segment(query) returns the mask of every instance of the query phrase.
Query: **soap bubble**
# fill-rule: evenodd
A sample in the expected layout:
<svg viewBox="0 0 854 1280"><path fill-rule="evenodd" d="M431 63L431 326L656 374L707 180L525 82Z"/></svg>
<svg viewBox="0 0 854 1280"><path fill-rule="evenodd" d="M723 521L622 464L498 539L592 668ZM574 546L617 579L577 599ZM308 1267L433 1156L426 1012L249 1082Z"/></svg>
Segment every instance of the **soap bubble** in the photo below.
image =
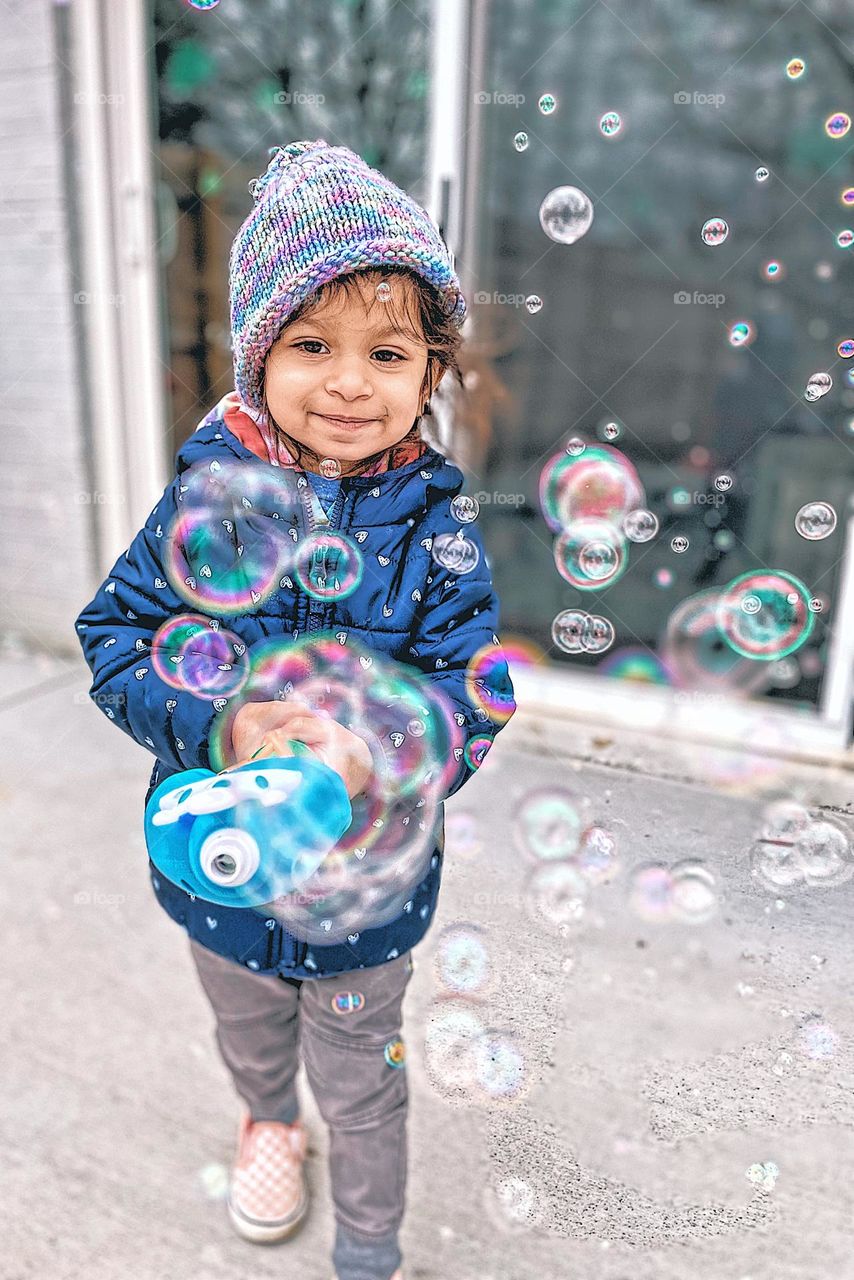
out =
<svg viewBox="0 0 854 1280"><path fill-rule="evenodd" d="M549 115L553 113L557 107L557 101L553 94L547 93L540 96L538 103L538 107L542 114Z"/></svg>
<svg viewBox="0 0 854 1280"><path fill-rule="evenodd" d="M627 563L626 542L617 529L607 521L596 518L583 518L573 522L555 541L554 552L555 563L561 576L574 587L583 590L595 590L615 581L623 574Z"/></svg>
<svg viewBox="0 0 854 1280"><path fill-rule="evenodd" d="M850 339L844 339L838 344L837 349L838 355L844 359L850 359L854 354L854 340Z"/></svg>
<svg viewBox="0 0 854 1280"><path fill-rule="evenodd" d="M529 793L519 807L513 826L513 837L517 848L527 857L538 862L562 861L572 856L578 849L584 818L584 804L567 790L555 788L542 788Z"/></svg>
<svg viewBox="0 0 854 1280"><path fill-rule="evenodd" d="M553 620L551 632L554 643L562 650L567 653L577 653L582 651L584 647L583 641L585 628L588 616L584 611L570 609L561 611Z"/></svg>
<svg viewBox="0 0 854 1280"><path fill-rule="evenodd" d="M717 623L729 646L745 657L766 661L786 656L800 647L810 635L814 624L814 618L808 607L809 595L804 585L792 575L782 571L752 571L733 579L723 591L717 606ZM745 610L743 603L746 597L757 597L761 608Z"/></svg>
<svg viewBox="0 0 854 1280"><path fill-rule="evenodd" d="M595 517L615 524L621 521L623 515L644 506L645 495L636 469L621 451L604 444L586 446L580 454L566 451L552 456L542 469L539 485L539 498L544 518L551 531L563 530L580 517Z"/></svg>
<svg viewBox="0 0 854 1280"><path fill-rule="evenodd" d="M536 314L542 309L543 303L542 298L535 294L533 294L526 297L525 302L526 309L532 314Z"/></svg>
<svg viewBox="0 0 854 1280"><path fill-rule="evenodd" d="M519 131L514 138L514 147L519 152L523 152L528 148L529 142L529 136L524 132Z"/></svg>
<svg viewBox="0 0 854 1280"><path fill-rule="evenodd" d="M361 552L354 541L342 534L320 531L308 535L298 546L294 567L294 575L302 589L312 598L320 600L341 600L352 594L362 579L364 568Z"/></svg>
<svg viewBox="0 0 854 1280"><path fill-rule="evenodd" d="M439 936L434 964L438 980L452 994L462 997L482 997L489 989L491 978L491 962L483 931L477 926L465 922L445 927Z"/></svg>
<svg viewBox="0 0 854 1280"><path fill-rule="evenodd" d="M670 544L672 550L678 554L686 552L689 546L689 539L684 535L675 535Z"/></svg>
<svg viewBox="0 0 854 1280"><path fill-rule="evenodd" d="M556 929L562 936L566 936L572 926L578 926L583 919L588 890L588 884L579 868L569 861L560 861L539 866L532 871L525 885L525 904L529 915L537 924L544 923Z"/></svg>
<svg viewBox="0 0 854 1280"><path fill-rule="evenodd" d="M611 647L615 639L615 630L612 623L607 619L598 615L589 615L586 619L583 636L583 650L592 654L601 654Z"/></svg>
<svg viewBox="0 0 854 1280"><path fill-rule="evenodd" d="M332 458L324 458L319 464L320 474L328 479L336 479L340 477L342 470L340 462L336 459Z"/></svg>
<svg viewBox="0 0 854 1280"><path fill-rule="evenodd" d="M476 519L479 513L479 505L476 498L461 494L454 497L451 502L451 513L456 521L462 523L467 523Z"/></svg>
<svg viewBox="0 0 854 1280"><path fill-rule="evenodd" d="M710 588L695 594L680 602L669 616L661 646L661 655L678 687L720 692L728 696L744 696L759 692L767 687L767 671L765 666L735 652L721 632L718 622L719 589Z"/></svg>
<svg viewBox="0 0 854 1280"><path fill-rule="evenodd" d="M375 295L378 300L385 303L391 300L393 293L391 282L386 281L382 281L377 284L375 291Z"/></svg>
<svg viewBox="0 0 854 1280"><path fill-rule="evenodd" d="M433 537L431 555L434 561L447 571L459 574L470 573L480 561L480 553L476 544L462 534L441 533Z"/></svg>
<svg viewBox="0 0 854 1280"><path fill-rule="evenodd" d="M593 206L588 196L577 188L572 186L560 186L549 192L542 202L539 211L539 220L543 230L549 238L559 243L572 244L578 241L589 229L593 220Z"/></svg>
<svg viewBox="0 0 854 1280"><path fill-rule="evenodd" d="M733 324L730 328L729 337L729 341L732 346L737 347L750 345L755 337L755 327L748 321L740 321Z"/></svg>
<svg viewBox="0 0 854 1280"><path fill-rule="evenodd" d="M833 384L831 376L826 372L821 371L813 374L808 380L806 389L804 394L806 399L812 401L816 400L827 394L832 387Z"/></svg>
<svg viewBox="0 0 854 1280"><path fill-rule="evenodd" d="M715 246L722 244L726 239L729 233L729 227L727 223L724 219L718 217L714 217L707 220L703 225L701 233L703 241L708 245Z"/></svg>
<svg viewBox="0 0 854 1280"><path fill-rule="evenodd" d="M599 124L599 128L603 136L610 138L615 136L621 131L623 122L618 112L614 111L608 111L600 119Z"/></svg>
<svg viewBox="0 0 854 1280"><path fill-rule="evenodd" d="M839 247L846 249L850 247L854 241L854 232L850 229L844 229L837 234L836 238L836 242Z"/></svg>
<svg viewBox="0 0 854 1280"><path fill-rule="evenodd" d="M192 693L196 697L209 700L232 696L242 688L249 676L249 663L244 642L236 635L218 627L212 628L210 620L191 614L182 614L169 619L156 632L151 645L152 664L156 672L171 687Z"/></svg>
<svg viewBox="0 0 854 1280"><path fill-rule="evenodd" d="M806 504L800 508L795 517L795 527L798 533L807 540L820 540L829 536L836 529L837 517L834 508L826 502L819 501Z"/></svg>
<svg viewBox="0 0 854 1280"><path fill-rule="evenodd" d="M623 531L629 540L636 543L645 543L652 539L659 530L659 522L657 516L652 512L643 508L638 508L626 514L623 518L622 525Z"/></svg>
<svg viewBox="0 0 854 1280"><path fill-rule="evenodd" d="M770 172L766 166L759 166L755 171L755 179L757 182L764 183L770 176Z"/></svg>
<svg viewBox="0 0 854 1280"><path fill-rule="evenodd" d="M799 57L794 57L787 62L786 71L787 76L791 79L796 79L802 76L806 68L805 61Z"/></svg>
<svg viewBox="0 0 854 1280"><path fill-rule="evenodd" d="M849 132L851 125L851 118L847 113L841 112L837 112L828 117L825 123L825 131L827 135L835 139L843 137Z"/></svg>
<svg viewBox="0 0 854 1280"><path fill-rule="evenodd" d="M183 473L178 492L177 515L169 528L163 530L163 562L165 576L177 595L201 613L227 616L250 612L274 593L281 577L292 565L303 510L294 475L259 462L216 460L195 465Z"/></svg>

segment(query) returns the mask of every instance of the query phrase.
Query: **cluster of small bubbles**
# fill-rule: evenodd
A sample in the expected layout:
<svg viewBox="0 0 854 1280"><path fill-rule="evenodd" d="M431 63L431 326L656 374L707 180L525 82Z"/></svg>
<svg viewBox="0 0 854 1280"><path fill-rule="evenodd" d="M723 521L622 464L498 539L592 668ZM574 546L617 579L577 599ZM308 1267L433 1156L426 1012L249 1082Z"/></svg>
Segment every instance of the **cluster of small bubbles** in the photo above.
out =
<svg viewBox="0 0 854 1280"><path fill-rule="evenodd" d="M787 62L786 71L787 76L791 79L796 79L802 76L806 68L806 63L801 57L794 57Z"/></svg>
<svg viewBox="0 0 854 1280"><path fill-rule="evenodd" d="M773 1191L780 1172L778 1165L771 1161L761 1163L753 1163L746 1171L746 1176L749 1181L763 1191Z"/></svg>
<svg viewBox="0 0 854 1280"><path fill-rule="evenodd" d="M170 686L206 700L232 696L244 686L249 675L249 661L245 645L239 637L196 615L182 614L168 619L156 632L151 644L151 660L156 673Z"/></svg>
<svg viewBox="0 0 854 1280"><path fill-rule="evenodd" d="M689 546L689 538L685 535L677 535L672 538L670 545L672 550L677 554L681 554L687 551Z"/></svg>
<svg viewBox="0 0 854 1280"><path fill-rule="evenodd" d="M714 875L701 861L685 860L669 867L659 863L644 864L633 869L629 884L629 906L640 918L651 923L677 922L691 924L705 923L714 916L718 908L718 894Z"/></svg>
<svg viewBox="0 0 854 1280"><path fill-rule="evenodd" d="M474 653L467 664L465 678L467 695L475 709L475 717L484 721L490 718L497 723L505 725L515 710L506 652L503 646L488 642Z"/></svg>
<svg viewBox="0 0 854 1280"><path fill-rule="evenodd" d="M649 541L658 533L659 523L657 516L650 510L643 508L639 508L627 513L623 518L622 525L623 532L630 541L636 543L644 543Z"/></svg>
<svg viewBox="0 0 854 1280"><path fill-rule="evenodd" d="M807 382L807 389L804 390L804 398L810 401L816 401L827 395L828 390L830 390L834 382L830 375L825 372L820 372L811 375Z"/></svg>
<svg viewBox="0 0 854 1280"><path fill-rule="evenodd" d="M740 321L732 324L729 333L729 339L730 345L737 347L750 345L755 337L755 327L750 321Z"/></svg>
<svg viewBox="0 0 854 1280"><path fill-rule="evenodd" d="M794 801L780 800L766 806L751 853L752 873L767 887L777 893L784 889L834 886L847 882L854 874L854 852L844 831L826 819L813 819L806 807Z"/></svg>
<svg viewBox="0 0 854 1280"><path fill-rule="evenodd" d="M843 204L850 206L854 205L854 187L848 187L843 190L840 195L840 199Z"/></svg>
<svg viewBox="0 0 854 1280"><path fill-rule="evenodd" d="M803 1019L798 1031L799 1048L809 1059L818 1060L832 1058L835 1054L838 1047L839 1037L835 1030L816 1014L812 1014Z"/></svg>
<svg viewBox="0 0 854 1280"><path fill-rule="evenodd" d="M450 505L451 513L456 521L460 523L468 523L474 521L479 513L479 503L475 497L460 494L453 498Z"/></svg>
<svg viewBox="0 0 854 1280"><path fill-rule="evenodd" d="M805 539L814 541L824 539L834 532L837 524L837 517L835 509L828 503L821 501L817 501L803 505L796 514L795 521L795 527L798 533Z"/></svg>
<svg viewBox="0 0 854 1280"><path fill-rule="evenodd" d="M330 458L325 458L320 461L319 466L320 474L328 479L336 479L340 477L342 470L340 462L336 459Z"/></svg>
<svg viewBox="0 0 854 1280"><path fill-rule="evenodd" d="M608 111L600 119L599 124L599 128L602 134L606 137L614 137L621 131L623 122L621 117L617 111Z"/></svg>
<svg viewBox="0 0 854 1280"><path fill-rule="evenodd" d="M361 551L353 540L342 534L318 531L307 535L299 544L294 565L294 574L301 588L311 597L319 600L344 599L356 589L363 576L364 566Z"/></svg>
<svg viewBox="0 0 854 1280"><path fill-rule="evenodd" d="M847 228L840 231L836 237L836 242L839 247L845 249L849 248L854 242L854 231Z"/></svg>
<svg viewBox="0 0 854 1280"><path fill-rule="evenodd" d="M382 302L387 302L391 300L392 294L392 285L387 281L381 281L376 285L375 295L377 299Z"/></svg>
<svg viewBox="0 0 854 1280"><path fill-rule="evenodd" d="M542 309L543 301L539 295L533 294L526 297L525 302L526 309L532 314L536 314Z"/></svg>
<svg viewBox="0 0 854 1280"><path fill-rule="evenodd" d="M841 340L837 347L837 352L840 357L844 359L849 359L854 357L854 339L849 338Z"/></svg>
<svg viewBox="0 0 854 1280"><path fill-rule="evenodd" d="M557 104L556 98L551 93L547 93L540 96L538 103L538 107L541 113L545 115L551 114L556 110Z"/></svg>
<svg viewBox="0 0 854 1280"><path fill-rule="evenodd" d="M520 131L514 137L514 146L517 152L523 152L529 147L529 138L526 132Z"/></svg>
<svg viewBox="0 0 854 1280"><path fill-rule="evenodd" d="M551 631L553 641L563 652L570 653L588 652L595 654L605 652L614 643L615 631L610 621L598 615L591 615L579 610L571 609L562 611L553 620Z"/></svg>
<svg viewBox="0 0 854 1280"><path fill-rule="evenodd" d="M596 590L617 580L623 573L627 564L626 543L620 532L608 520L586 517L572 522L556 539L554 549L555 562L561 576L574 587L583 590Z"/></svg>
<svg viewBox="0 0 854 1280"><path fill-rule="evenodd" d="M767 181L770 176L770 172L768 168L764 166L759 166L755 171L755 181L762 183Z"/></svg>
<svg viewBox="0 0 854 1280"><path fill-rule="evenodd" d="M701 232L702 239L706 245L715 246L722 244L727 239L729 232L729 227L727 223L723 218L718 217L714 217L707 220L703 225Z"/></svg>
<svg viewBox="0 0 854 1280"><path fill-rule="evenodd" d="M459 532L457 534L443 533L434 536L431 548L432 559L445 570L458 574L470 573L480 561L480 552L477 544Z"/></svg>
<svg viewBox="0 0 854 1280"><path fill-rule="evenodd" d="M570 186L560 186L549 192L540 205L539 214L540 225L547 236L557 243L572 244L579 240L589 229L593 220L593 206L588 196L576 187Z"/></svg>
<svg viewBox="0 0 854 1280"><path fill-rule="evenodd" d="M482 997L486 992L491 978L491 961L482 930L476 924L458 923L447 927L440 932L434 964L439 983L451 994L461 997Z"/></svg>
<svg viewBox="0 0 854 1280"><path fill-rule="evenodd" d="M750 571L732 580L723 590L717 604L717 624L721 634L734 651L748 658L768 661L786 656L800 647L808 638L813 628L813 619L808 607L809 595L803 583L785 571ZM743 603L746 597L757 597L760 607L745 610Z"/></svg>
<svg viewBox="0 0 854 1280"><path fill-rule="evenodd" d="M766 278L770 280L775 280L782 279L785 274L781 264L775 260L770 260L763 266L763 273Z"/></svg>
<svg viewBox="0 0 854 1280"><path fill-rule="evenodd" d="M851 127L851 118L847 113L841 112L835 112L825 122L825 131L827 135L835 139L843 137L848 133Z"/></svg>
<svg viewBox="0 0 854 1280"><path fill-rule="evenodd" d="M726 493L732 489L734 481L732 476L727 473L721 473L715 477L713 483L715 488L720 492Z"/></svg>
<svg viewBox="0 0 854 1280"><path fill-rule="evenodd" d="M613 421L609 421L601 425L600 432L605 441L612 442L618 438L622 433L622 429L621 425Z"/></svg>
<svg viewBox="0 0 854 1280"><path fill-rule="evenodd" d="M293 475L260 463L214 459L209 464L198 464L184 472L178 495L178 512L169 530L164 529L163 573L179 597L206 614L229 616L250 611L275 591L281 575L291 567L295 552L293 536L302 506Z"/></svg>

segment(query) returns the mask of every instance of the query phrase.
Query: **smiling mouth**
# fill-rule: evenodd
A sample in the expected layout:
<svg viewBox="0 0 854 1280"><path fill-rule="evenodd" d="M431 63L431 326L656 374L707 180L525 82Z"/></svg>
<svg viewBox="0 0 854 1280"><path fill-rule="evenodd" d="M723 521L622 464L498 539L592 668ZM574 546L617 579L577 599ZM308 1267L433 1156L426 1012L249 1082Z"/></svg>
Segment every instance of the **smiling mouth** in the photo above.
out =
<svg viewBox="0 0 854 1280"><path fill-rule="evenodd" d="M364 425L377 420L373 418L358 418L342 417L330 415L317 414L321 417L328 421L345 425Z"/></svg>

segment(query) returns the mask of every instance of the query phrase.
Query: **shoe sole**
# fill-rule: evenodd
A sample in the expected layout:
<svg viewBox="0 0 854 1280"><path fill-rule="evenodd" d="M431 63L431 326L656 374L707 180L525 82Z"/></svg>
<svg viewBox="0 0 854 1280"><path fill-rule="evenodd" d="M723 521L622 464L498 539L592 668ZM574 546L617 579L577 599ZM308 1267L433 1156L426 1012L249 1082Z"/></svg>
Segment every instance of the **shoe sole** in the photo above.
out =
<svg viewBox="0 0 854 1280"><path fill-rule="evenodd" d="M309 1196L303 1188L302 1198L293 1215L287 1219L276 1223L265 1224L245 1217L229 1198L227 1202L228 1215L235 1230L242 1238L254 1243L272 1243L287 1238L295 1232L305 1217L309 1207Z"/></svg>

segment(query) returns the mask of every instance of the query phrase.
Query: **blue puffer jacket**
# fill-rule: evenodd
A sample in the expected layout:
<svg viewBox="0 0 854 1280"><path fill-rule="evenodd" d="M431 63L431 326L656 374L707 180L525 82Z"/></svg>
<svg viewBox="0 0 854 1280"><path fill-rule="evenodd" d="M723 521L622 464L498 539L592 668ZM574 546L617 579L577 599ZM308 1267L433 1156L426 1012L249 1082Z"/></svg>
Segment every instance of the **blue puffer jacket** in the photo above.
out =
<svg viewBox="0 0 854 1280"><path fill-rule="evenodd" d="M473 737L494 737L513 710L513 690L505 661L494 664L487 687L505 708L500 722L472 702L466 691L466 666L483 645L498 644L498 604L477 528L455 522L449 504L463 487L463 473L432 448L413 461L371 477L344 477L331 516L331 527L354 536L370 569L350 596L328 601L312 599L287 577L273 595L223 624L249 648L270 636L332 631L406 664L429 677L449 702L464 742ZM279 476L279 469L259 459L227 426L223 414L211 413L176 454L176 474L142 528L76 621L77 635L94 678L89 693L103 713L156 757L145 802L161 780L184 769L221 767L209 759L208 742L218 716L225 715L228 699L204 700L176 690L160 678L150 659L151 639L166 619L192 610L168 583L162 559L165 537L180 510L182 477L189 468L219 460L247 459ZM418 942L431 925L440 883L444 842L443 805L439 804L433 835L434 851L424 878L395 921L360 933L355 944L313 945L296 938L261 909L228 908L195 898L163 877L149 860L153 891L166 912L203 946L257 971L303 978L329 976L391 960ZM461 530L479 546L480 564L467 574L446 573L430 558L431 537ZM444 795L454 794L472 774L465 755L457 752L456 767ZM303 534L312 527L309 508L299 513Z"/></svg>

